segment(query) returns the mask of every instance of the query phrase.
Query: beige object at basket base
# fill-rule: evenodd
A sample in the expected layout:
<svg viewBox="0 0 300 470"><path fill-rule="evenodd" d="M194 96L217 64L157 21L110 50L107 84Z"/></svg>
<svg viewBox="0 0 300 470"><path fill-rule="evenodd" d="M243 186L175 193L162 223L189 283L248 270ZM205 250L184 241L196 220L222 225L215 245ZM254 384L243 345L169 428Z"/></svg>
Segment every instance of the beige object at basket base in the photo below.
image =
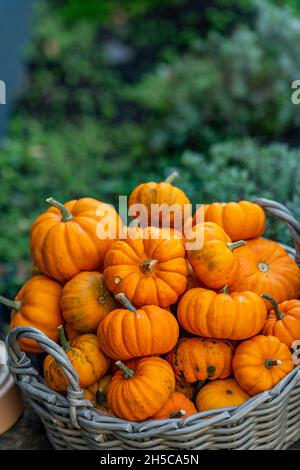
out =
<svg viewBox="0 0 300 470"><path fill-rule="evenodd" d="M24 409L24 405L21 393L19 389L14 383L13 379L9 372L7 365L0 364L0 435L9 429L17 420L20 416Z"/></svg>

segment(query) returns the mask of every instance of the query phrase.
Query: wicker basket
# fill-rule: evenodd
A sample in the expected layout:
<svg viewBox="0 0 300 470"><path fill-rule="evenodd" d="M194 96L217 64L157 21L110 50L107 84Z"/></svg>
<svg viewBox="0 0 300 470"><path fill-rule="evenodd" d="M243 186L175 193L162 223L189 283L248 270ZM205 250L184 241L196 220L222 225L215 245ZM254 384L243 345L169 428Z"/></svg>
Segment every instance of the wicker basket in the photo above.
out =
<svg viewBox="0 0 300 470"><path fill-rule="evenodd" d="M154 420L137 423L103 415L95 409L89 401L84 399L79 384L77 375L62 348L52 341L44 334L34 328L18 327L11 331L7 338L7 345L10 370L28 402L39 416L44 424L51 443L57 449L147 449L285 449L300 438L300 365L290 373L273 389L253 397L242 406L198 413L185 419ZM66 398L47 387L27 356L19 350L18 339L27 337L36 340L45 352L54 356L63 369L69 381L69 386ZM255 201L270 212L284 221L291 231L295 244L295 249L285 247L295 258L299 266L300 256L300 226L287 208L280 204L264 199Z"/></svg>

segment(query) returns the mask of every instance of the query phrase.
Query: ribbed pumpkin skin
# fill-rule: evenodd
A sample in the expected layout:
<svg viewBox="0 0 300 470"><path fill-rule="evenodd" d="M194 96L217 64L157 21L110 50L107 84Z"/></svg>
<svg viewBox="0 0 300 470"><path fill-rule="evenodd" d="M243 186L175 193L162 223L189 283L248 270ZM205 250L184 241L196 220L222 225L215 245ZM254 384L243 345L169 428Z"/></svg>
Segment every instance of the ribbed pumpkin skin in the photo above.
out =
<svg viewBox="0 0 300 470"><path fill-rule="evenodd" d="M109 359L103 354L98 345L97 336L92 334L87 334L76 337L71 344L71 349L66 352L71 363L77 372L81 388L85 388L90 386L106 373L109 367L110 363ZM68 381L62 369L53 357L49 355L45 358L44 365L44 374L45 380L49 387L59 392L67 392Z"/></svg>
<svg viewBox="0 0 300 470"><path fill-rule="evenodd" d="M83 198L78 200L69 201L64 205L73 217L70 221L62 221L62 214L57 208L51 207L36 219L32 226L30 234L30 246L35 265L44 273L60 282L64 283L81 271L91 271L99 269L103 263L105 255L113 243L114 235L102 240L97 234L103 224L105 233L111 233L111 229L106 229L108 219L114 230L116 226L116 234L122 227L122 222L115 210L107 204L91 198Z"/></svg>
<svg viewBox="0 0 300 470"><path fill-rule="evenodd" d="M121 418L134 421L140 421L148 418L154 415L161 407L165 405L174 391L175 385L175 378L171 367L168 362L158 357L144 358L137 362L134 377L125 379L122 371L118 371L113 377L107 391L107 399L109 404L115 415Z"/></svg>
<svg viewBox="0 0 300 470"><path fill-rule="evenodd" d="M191 400L187 398L184 394L175 391L171 396L168 401L158 412L153 415L151 419L167 419L177 417L176 414L182 410L186 412L182 416L178 416L178 418L184 419L193 414L197 413L197 409Z"/></svg>
<svg viewBox="0 0 300 470"><path fill-rule="evenodd" d="M148 214L148 220L145 222L149 225L155 225L153 219L151 222L151 204L157 204L159 205L164 204L171 206L175 204L178 205L179 215L178 220L183 219L184 210L184 206L191 203L183 191L172 184L163 182L159 183L153 182L142 183L133 190L129 198L129 208L135 204L142 204L147 208ZM177 220L173 211L170 214L170 226L173 227ZM162 227L163 223L162 213L157 220L157 226Z"/></svg>
<svg viewBox="0 0 300 470"><path fill-rule="evenodd" d="M235 352L233 360L233 368L235 377L240 386L251 395L255 395L264 391L271 389L293 369L292 355L288 347L277 338L273 336L267 336L259 335L246 341L240 343ZM280 361L280 364L267 368L266 361L271 360Z"/></svg>
<svg viewBox="0 0 300 470"><path fill-rule="evenodd" d="M207 241L205 239L202 248L198 249L187 249L187 255L190 263L197 278L209 288L218 289L222 288L225 285L230 285L237 279L239 268L239 262L232 250L228 248L227 243L223 240L212 239ZM237 252L240 248L234 251Z"/></svg>
<svg viewBox="0 0 300 470"><path fill-rule="evenodd" d="M88 333L96 331L99 324L110 312L118 307L118 304L105 286L103 273L95 272L81 272L75 276L65 284L62 292L61 303L62 314L66 322L76 331L83 333Z"/></svg>
<svg viewBox="0 0 300 470"><path fill-rule="evenodd" d="M127 239L116 241L105 257L105 267L104 274L106 285L111 292L118 293L124 293L129 300L137 307L141 307L145 305L157 305L163 308L175 303L180 295L186 290L188 270L183 240L176 238L169 238L169 230L152 227L144 229L129 229ZM144 263L150 260L156 263L145 273Z"/></svg>
<svg viewBox="0 0 300 470"><path fill-rule="evenodd" d="M192 383L201 380L214 380L218 378L226 378L231 374L232 370L231 366L233 354L233 347L230 342L214 340L210 340L205 338L182 338L177 344L173 351L169 352L166 358L171 365L175 374L176 380L181 381L182 380L188 383Z"/></svg>
<svg viewBox="0 0 300 470"><path fill-rule="evenodd" d="M267 309L263 300L257 294L250 292L234 292L230 294L224 293L217 293L211 290L199 288L194 288L185 293L179 303L177 314L179 322L183 328L191 333L209 338L229 339L236 340L246 339L259 333L263 327L267 316Z"/></svg>
<svg viewBox="0 0 300 470"><path fill-rule="evenodd" d="M260 295L267 293L275 299L278 304L286 300L295 299L299 297L300 293L300 271L298 267L285 250L277 242L262 239L248 240L246 247L242 247L235 251L235 255L239 261L238 277L231 287L232 291L240 291L249 290ZM266 305L270 308L269 304Z"/></svg>
<svg viewBox="0 0 300 470"><path fill-rule="evenodd" d="M10 329L20 326L30 326L38 329L47 335L54 342L58 342L58 334L57 327L64 322L61 315L60 306L60 297L62 288L59 283L43 275L36 275L25 283L15 298L16 301L21 301L22 305L19 311L13 310L11 316ZM23 351L35 353L41 353L45 351L40 348L34 340L23 338L20 341L20 346Z"/></svg>
<svg viewBox="0 0 300 470"><path fill-rule="evenodd" d="M168 311L154 305L148 305L134 312L124 309L119 309L115 310L108 315L99 326L97 334L100 347L105 354L113 359L127 360L135 357L152 356L164 354L173 349L179 337L179 327L176 318Z"/></svg>
<svg viewBox="0 0 300 470"><path fill-rule="evenodd" d="M240 387L236 380L232 378L222 379L205 384L198 393L196 399L196 406L199 412L211 410L219 408L223 408L239 406L251 398L249 394Z"/></svg>
<svg viewBox="0 0 300 470"><path fill-rule="evenodd" d="M266 218L264 210L257 204L247 201L239 201L241 202L215 203L205 205L204 212L205 221L215 223L222 227L232 240L233 241L242 240L246 240L260 237L264 232L266 224Z"/></svg>
<svg viewBox="0 0 300 470"><path fill-rule="evenodd" d="M262 331L262 334L267 336L270 335L276 337L290 348L291 348L293 342L300 339L300 300L292 300L286 301L278 305L279 309L283 316L282 320L277 318L274 310L271 310L268 314L267 318Z"/></svg>

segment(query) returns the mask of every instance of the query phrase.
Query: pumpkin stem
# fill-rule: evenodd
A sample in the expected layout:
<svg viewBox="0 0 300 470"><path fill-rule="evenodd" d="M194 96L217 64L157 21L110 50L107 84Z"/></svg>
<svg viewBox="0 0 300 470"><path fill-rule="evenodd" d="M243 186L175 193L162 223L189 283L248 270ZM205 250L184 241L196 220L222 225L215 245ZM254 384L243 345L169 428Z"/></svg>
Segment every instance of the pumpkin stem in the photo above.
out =
<svg viewBox="0 0 300 470"><path fill-rule="evenodd" d="M180 418L187 413L186 412L186 411L182 409L179 410L175 412L171 412L170 414L170 418Z"/></svg>
<svg viewBox="0 0 300 470"><path fill-rule="evenodd" d="M228 243L227 242L227 246L232 252L235 249L246 245L246 242L242 240L239 240L239 241Z"/></svg>
<svg viewBox="0 0 300 470"><path fill-rule="evenodd" d="M265 367L269 369L277 365L281 365L282 363L282 361L281 360L277 360L267 359L265 362Z"/></svg>
<svg viewBox="0 0 300 470"><path fill-rule="evenodd" d="M227 285L226 285L219 291L220 295L222 293L229 295L229 289Z"/></svg>
<svg viewBox="0 0 300 470"><path fill-rule="evenodd" d="M176 180L177 179L179 175L178 171L173 171L164 181L164 183L167 183L172 184L174 180Z"/></svg>
<svg viewBox="0 0 300 470"><path fill-rule="evenodd" d="M116 361L115 364L123 373L125 379L128 379L133 377L134 375L134 371L128 368L124 363L120 361Z"/></svg>
<svg viewBox="0 0 300 470"><path fill-rule="evenodd" d="M21 307L22 303L21 301L13 301L2 296L0 296L0 303L7 306L8 307L12 308L14 310L19 311Z"/></svg>
<svg viewBox="0 0 300 470"><path fill-rule="evenodd" d="M158 262L158 261L154 259L152 260L146 260L141 263L139 267L140 267L140 269L144 274L148 274L152 272L154 267Z"/></svg>
<svg viewBox="0 0 300 470"><path fill-rule="evenodd" d="M66 352L70 350L71 348L66 338L64 330L63 325L59 325L58 327L58 331L60 339L61 344L63 348Z"/></svg>
<svg viewBox="0 0 300 470"><path fill-rule="evenodd" d="M72 215L63 204L51 197L50 197L46 199L46 202L52 206L56 207L61 213L62 215L62 219L60 219L64 222L69 221L74 217Z"/></svg>
<svg viewBox="0 0 300 470"><path fill-rule="evenodd" d="M116 300L120 302L126 309L132 311L132 312L136 312L136 309L132 304L127 298L124 293L119 293L115 295Z"/></svg>
<svg viewBox="0 0 300 470"><path fill-rule="evenodd" d="M263 294L260 296L272 304L274 312L275 312L277 319L278 320L279 320L283 319L285 315L281 312L277 303L274 298L267 294Z"/></svg>

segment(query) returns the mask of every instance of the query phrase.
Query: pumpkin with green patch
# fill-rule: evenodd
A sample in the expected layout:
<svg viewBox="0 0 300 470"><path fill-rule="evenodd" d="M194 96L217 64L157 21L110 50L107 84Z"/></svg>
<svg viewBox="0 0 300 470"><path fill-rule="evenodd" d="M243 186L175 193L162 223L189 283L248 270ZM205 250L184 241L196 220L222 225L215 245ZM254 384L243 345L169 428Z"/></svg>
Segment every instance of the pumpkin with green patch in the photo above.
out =
<svg viewBox="0 0 300 470"><path fill-rule="evenodd" d="M226 378L231 375L232 370L231 366L234 349L232 344L228 341L191 337L193 338L184 338L179 341L174 349L166 356L173 369L177 381L184 381L188 383L193 383L198 381L213 380L220 378Z"/></svg>
<svg viewBox="0 0 300 470"><path fill-rule="evenodd" d="M118 308L118 304L112 295L105 286L103 273L94 271L83 271L76 275L69 281L63 287L60 303L63 317L70 327L77 332L82 333L91 333L97 330L98 326L111 311Z"/></svg>
<svg viewBox="0 0 300 470"><path fill-rule="evenodd" d="M72 365L77 372L81 388L88 387L105 375L108 370L110 365L110 361L100 349L98 345L97 335L91 334L87 334L76 337L70 344L66 340L63 327L59 326L59 333L62 346L66 353ZM46 382L49 387L59 392L65 393L67 391L68 381L60 365L53 356L49 355L45 358L43 367L44 369L44 377Z"/></svg>
<svg viewBox="0 0 300 470"><path fill-rule="evenodd" d="M196 406L199 412L221 408L231 407L238 406L242 404L251 398L251 396L239 386L235 379L231 378L226 379L222 379L207 383L198 393L196 399Z"/></svg>

